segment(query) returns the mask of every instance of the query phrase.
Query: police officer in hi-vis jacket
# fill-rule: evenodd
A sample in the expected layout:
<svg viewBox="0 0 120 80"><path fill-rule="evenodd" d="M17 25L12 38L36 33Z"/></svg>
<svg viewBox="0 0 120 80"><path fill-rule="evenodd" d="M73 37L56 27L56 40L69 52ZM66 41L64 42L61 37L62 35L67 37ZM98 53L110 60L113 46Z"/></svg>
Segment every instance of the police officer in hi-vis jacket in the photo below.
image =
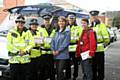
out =
<svg viewBox="0 0 120 80"><path fill-rule="evenodd" d="M106 27L104 23L101 22L98 16L99 12L100 11L93 10L95 11L90 11L91 19L92 19L91 26L96 33L97 43L97 49L94 57L93 58L93 66L92 64L93 72L93 80L104 80L104 65L105 61L104 52L104 45L107 45L109 42L110 41L108 32Z"/></svg>
<svg viewBox="0 0 120 80"><path fill-rule="evenodd" d="M7 35L7 47L9 54L10 58L9 60L10 66L10 70L11 80L29 80L28 78L30 77L29 74L30 76L29 72L30 74L29 70L30 72L29 67L29 65L31 61L30 58L30 54L29 54L31 49L33 48L34 44L34 40L33 40L31 32L25 27L24 26L25 22L25 18L21 15L20 16L19 15L15 21L16 25L11 29L9 31Z"/></svg>

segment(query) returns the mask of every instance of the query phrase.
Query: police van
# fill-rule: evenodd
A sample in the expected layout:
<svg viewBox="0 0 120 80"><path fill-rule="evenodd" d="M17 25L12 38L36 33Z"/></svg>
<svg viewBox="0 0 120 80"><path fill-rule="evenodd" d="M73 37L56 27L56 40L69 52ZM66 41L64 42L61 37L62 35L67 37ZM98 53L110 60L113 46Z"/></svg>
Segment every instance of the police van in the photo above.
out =
<svg viewBox="0 0 120 80"><path fill-rule="evenodd" d="M77 22L80 23L81 18L89 18L89 15L81 12L83 11L81 10L77 11L73 10L66 10L60 7L47 3L42 3L38 5L33 5L21 6L13 7L9 9L5 9L4 11L6 11L10 13L8 18L12 25L14 24L14 21L17 16L21 14L21 15L25 16L26 20L25 26L28 27L29 25L29 21L30 23L31 18L35 18L38 19L39 24L40 26L43 22L42 18L40 17L43 15L47 13L51 13L53 17L52 16L51 22L54 27L56 25L58 16L64 16L66 17L68 13L75 13L76 15ZM4 27L0 27L0 80L2 80L1 77L7 79L5 80L9 80L10 79L10 75L8 74L10 74L9 69L8 58L9 60L8 53L6 47L7 40L6 39L7 33L10 28L12 28L11 26L6 26L8 27L4 30L1 30L5 27L3 24ZM8 24L9 25L9 21Z"/></svg>
<svg viewBox="0 0 120 80"><path fill-rule="evenodd" d="M6 37L4 37L8 34L4 32L3 32L1 36L0 34L0 80L2 80L2 78L4 78L9 79L10 75L9 74L9 69L8 58L9 60L8 53L6 47L7 40ZM5 35L5 36L4 36L4 35Z"/></svg>

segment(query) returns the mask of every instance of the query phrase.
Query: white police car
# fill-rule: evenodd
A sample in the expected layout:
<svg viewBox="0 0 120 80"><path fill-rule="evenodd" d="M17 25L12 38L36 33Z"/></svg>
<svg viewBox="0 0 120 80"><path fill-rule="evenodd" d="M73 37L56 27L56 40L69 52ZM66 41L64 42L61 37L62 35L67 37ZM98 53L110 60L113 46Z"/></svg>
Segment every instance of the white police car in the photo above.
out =
<svg viewBox="0 0 120 80"><path fill-rule="evenodd" d="M9 68L8 59L9 59L7 50L6 45L7 41L6 37L3 37L3 33L1 36L0 34L0 80L2 80L4 77L4 80L9 80L10 76L10 75L9 72L10 74ZM6 35L5 32L4 34Z"/></svg>

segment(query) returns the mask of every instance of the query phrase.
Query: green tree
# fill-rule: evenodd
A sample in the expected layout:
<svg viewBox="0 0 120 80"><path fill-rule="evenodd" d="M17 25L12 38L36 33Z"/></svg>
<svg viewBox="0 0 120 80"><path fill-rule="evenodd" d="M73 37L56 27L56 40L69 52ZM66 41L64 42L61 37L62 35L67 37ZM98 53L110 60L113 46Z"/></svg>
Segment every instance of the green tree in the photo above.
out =
<svg viewBox="0 0 120 80"><path fill-rule="evenodd" d="M113 23L111 24L119 29L120 27L120 13L119 13L113 18Z"/></svg>

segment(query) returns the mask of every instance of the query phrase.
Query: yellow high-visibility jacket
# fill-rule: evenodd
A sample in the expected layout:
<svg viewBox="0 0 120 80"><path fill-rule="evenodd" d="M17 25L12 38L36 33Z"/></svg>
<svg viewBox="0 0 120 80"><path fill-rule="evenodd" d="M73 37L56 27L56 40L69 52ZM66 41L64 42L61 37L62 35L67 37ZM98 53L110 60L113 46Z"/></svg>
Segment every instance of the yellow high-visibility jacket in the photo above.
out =
<svg viewBox="0 0 120 80"><path fill-rule="evenodd" d="M43 37L44 32L43 34L43 29L39 27L38 27L36 31L35 30L35 34L34 32L33 34L31 30L32 36L34 39L35 46L33 48L30 53L31 58L34 58L42 56L41 55L41 53L40 48L43 43L44 35Z"/></svg>
<svg viewBox="0 0 120 80"><path fill-rule="evenodd" d="M53 54L51 53L50 44L51 43L53 36L54 38L55 30L51 25L51 27L52 29L50 34L49 35L45 27L44 28L44 24L41 28L44 29L41 31L45 34L43 34L44 38L44 41L42 46L41 47L42 51L41 49L42 54L47 54L45 53L49 54Z"/></svg>
<svg viewBox="0 0 120 80"><path fill-rule="evenodd" d="M7 35L7 47L9 54L10 56L11 54L11 58L9 59L9 63L13 64L18 63L24 64L25 63L29 63L30 61L30 55L28 54L34 45L34 42L31 32L25 28L24 28L22 33L19 33L17 29L17 27L15 27L9 31ZM21 56L18 54L20 50L24 51L26 54L22 56Z"/></svg>
<svg viewBox="0 0 120 80"><path fill-rule="evenodd" d="M110 39L109 40L109 35L106 27L104 23L99 23L101 24L97 24L97 25L93 27L93 29L96 33L97 41L97 48L96 52L103 52L104 50L104 45L109 43Z"/></svg>
<svg viewBox="0 0 120 80"><path fill-rule="evenodd" d="M80 39L79 38L81 35L83 29L81 28L83 27L77 26L72 25L74 26L69 27L71 26L66 26L70 29L71 35L71 39L69 47L69 52L75 52L76 50L76 45L77 47L76 42L76 41Z"/></svg>

